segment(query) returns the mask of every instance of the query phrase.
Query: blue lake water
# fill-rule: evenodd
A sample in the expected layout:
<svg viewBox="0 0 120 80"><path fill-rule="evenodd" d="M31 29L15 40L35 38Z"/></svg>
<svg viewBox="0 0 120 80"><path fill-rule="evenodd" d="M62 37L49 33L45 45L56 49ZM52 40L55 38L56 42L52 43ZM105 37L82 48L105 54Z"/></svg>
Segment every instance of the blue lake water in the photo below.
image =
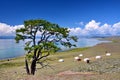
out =
<svg viewBox="0 0 120 80"><path fill-rule="evenodd" d="M24 42L20 42L19 44L15 43L15 40L13 39L0 39L0 59L4 59L11 58L15 57L22 56L25 54L24 47ZM108 42L106 41L101 41L94 38L83 38L79 39L77 43L74 43L78 46L76 47L87 47L96 46L94 45L104 42ZM60 47L64 50L65 50L65 47Z"/></svg>

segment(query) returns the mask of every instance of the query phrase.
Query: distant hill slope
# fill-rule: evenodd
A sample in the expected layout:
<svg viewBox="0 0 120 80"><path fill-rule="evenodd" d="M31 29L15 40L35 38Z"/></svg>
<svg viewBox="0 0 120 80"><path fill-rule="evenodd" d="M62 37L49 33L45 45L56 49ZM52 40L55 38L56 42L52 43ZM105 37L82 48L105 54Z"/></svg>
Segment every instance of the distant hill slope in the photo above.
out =
<svg viewBox="0 0 120 80"><path fill-rule="evenodd" d="M14 39L16 37L14 36L0 36L0 39Z"/></svg>

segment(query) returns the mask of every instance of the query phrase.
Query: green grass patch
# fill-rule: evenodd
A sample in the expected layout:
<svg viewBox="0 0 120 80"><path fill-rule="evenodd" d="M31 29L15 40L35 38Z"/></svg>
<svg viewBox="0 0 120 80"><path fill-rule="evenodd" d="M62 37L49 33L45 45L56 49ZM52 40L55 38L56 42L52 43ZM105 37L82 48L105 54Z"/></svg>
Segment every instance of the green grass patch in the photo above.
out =
<svg viewBox="0 0 120 80"><path fill-rule="evenodd" d="M0 68L6 68L17 67L25 65L24 64L24 62L4 62L6 63L1 63L0 66Z"/></svg>
<svg viewBox="0 0 120 80"><path fill-rule="evenodd" d="M86 47L82 48L76 48L65 51L63 52L76 52L85 50L89 48L90 47Z"/></svg>

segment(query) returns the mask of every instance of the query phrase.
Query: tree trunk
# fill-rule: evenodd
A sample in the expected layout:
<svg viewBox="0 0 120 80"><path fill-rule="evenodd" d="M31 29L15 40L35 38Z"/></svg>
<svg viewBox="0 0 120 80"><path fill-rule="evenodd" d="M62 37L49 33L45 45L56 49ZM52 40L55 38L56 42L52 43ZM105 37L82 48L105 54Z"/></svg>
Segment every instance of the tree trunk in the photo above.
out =
<svg viewBox="0 0 120 80"><path fill-rule="evenodd" d="M25 65L27 74L30 75L30 73L28 63L27 59L25 59Z"/></svg>
<svg viewBox="0 0 120 80"><path fill-rule="evenodd" d="M33 58L31 65L31 74L34 75L35 74L36 66L36 61L38 60L34 59Z"/></svg>

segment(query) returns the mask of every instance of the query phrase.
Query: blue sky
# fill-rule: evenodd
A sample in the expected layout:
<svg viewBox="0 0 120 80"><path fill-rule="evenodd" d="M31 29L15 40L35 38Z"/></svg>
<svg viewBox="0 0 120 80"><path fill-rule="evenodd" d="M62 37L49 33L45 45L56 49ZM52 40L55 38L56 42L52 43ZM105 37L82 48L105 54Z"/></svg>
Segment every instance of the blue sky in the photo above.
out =
<svg viewBox="0 0 120 80"><path fill-rule="evenodd" d="M85 35L91 33L96 33L96 35L118 35L120 34L120 31L116 29L120 29L120 0L0 0L0 32L4 32L4 34L0 34L0 36L2 35L6 35L10 32L11 32L11 35L14 34L14 30L18 27L22 26L24 21L24 20L33 19L45 19L51 22L56 23L62 26L64 26L70 28L70 30L75 32L75 34L78 34L80 32ZM11 31L5 32L3 31L7 28L10 28L11 30ZM109 33L112 31L114 31L114 33L112 34ZM102 32L98 31L98 29L100 30L104 30ZM108 28L109 32L105 33ZM115 24L115 29L114 27ZM110 30L113 29L115 30ZM117 30L117 34L116 32ZM86 32L87 30L87 33Z"/></svg>

